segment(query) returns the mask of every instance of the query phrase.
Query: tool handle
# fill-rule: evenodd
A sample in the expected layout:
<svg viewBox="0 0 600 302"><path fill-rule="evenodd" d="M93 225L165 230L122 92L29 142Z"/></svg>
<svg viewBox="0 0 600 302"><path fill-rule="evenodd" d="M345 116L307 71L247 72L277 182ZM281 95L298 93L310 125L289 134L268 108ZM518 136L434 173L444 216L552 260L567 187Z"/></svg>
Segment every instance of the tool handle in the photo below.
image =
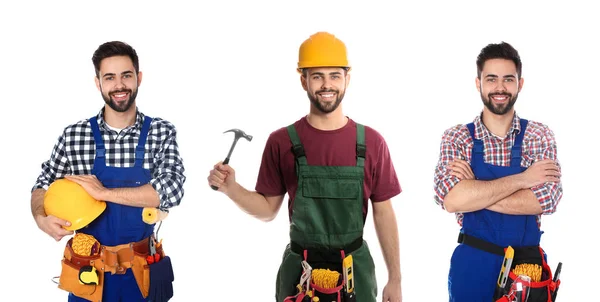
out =
<svg viewBox="0 0 600 302"><path fill-rule="evenodd" d="M554 278L554 282L558 281L560 277L560 273L562 268L562 262L559 262L557 268L555 272ZM557 292L559 288L557 287L554 291L551 296L551 301L554 302L556 301Z"/></svg>
<svg viewBox="0 0 600 302"><path fill-rule="evenodd" d="M228 156L223 162L222 164L225 165L229 163L230 158ZM211 188L216 191L217 189L218 191L218 187L211 185Z"/></svg>
<svg viewBox="0 0 600 302"><path fill-rule="evenodd" d="M562 262L559 262L556 269L554 277L554 280L552 281L556 282L560 277L560 275L562 267Z"/></svg>

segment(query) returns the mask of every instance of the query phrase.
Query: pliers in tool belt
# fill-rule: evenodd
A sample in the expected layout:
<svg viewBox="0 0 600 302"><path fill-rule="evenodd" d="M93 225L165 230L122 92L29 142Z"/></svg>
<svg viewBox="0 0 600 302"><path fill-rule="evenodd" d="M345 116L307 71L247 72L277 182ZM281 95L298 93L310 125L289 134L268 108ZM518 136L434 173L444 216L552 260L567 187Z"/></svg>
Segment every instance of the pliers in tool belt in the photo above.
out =
<svg viewBox="0 0 600 302"><path fill-rule="evenodd" d="M156 253L156 248L154 238L149 238L149 254L146 259L149 265L159 261L160 259L160 254Z"/></svg>

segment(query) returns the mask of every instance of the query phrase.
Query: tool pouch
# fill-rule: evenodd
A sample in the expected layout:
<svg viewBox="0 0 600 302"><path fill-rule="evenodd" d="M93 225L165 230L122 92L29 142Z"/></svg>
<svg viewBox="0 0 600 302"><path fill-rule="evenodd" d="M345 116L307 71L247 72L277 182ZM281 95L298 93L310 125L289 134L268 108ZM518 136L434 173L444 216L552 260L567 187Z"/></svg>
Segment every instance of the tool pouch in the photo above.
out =
<svg viewBox="0 0 600 302"><path fill-rule="evenodd" d="M73 239L72 237L67 243L61 263L61 273L59 277L58 287L61 289L71 293L76 296L91 301L102 301L103 284L104 274L97 271L87 272L85 268L95 266L95 262L100 262L101 255L85 256L78 255L75 259L72 255L76 255L71 246ZM81 282L81 274L97 274L97 284L86 284Z"/></svg>
<svg viewBox="0 0 600 302"><path fill-rule="evenodd" d="M342 262L345 256L344 251L330 251L311 250L307 251L304 251L304 257L307 262L312 268L313 274L311 278L310 285L312 291L312 295L318 297L320 301L328 302L332 301L339 302L350 302L345 300L345 291L343 273L343 267ZM320 269L323 270L328 270L339 273L339 276L334 286L329 286L326 288L321 284L317 284L318 280L315 275L315 271Z"/></svg>
<svg viewBox="0 0 600 302"><path fill-rule="evenodd" d="M165 302L173 297L173 287L174 275L171 260L169 256L166 256L159 261L153 264L149 265L150 275L149 293L148 297L150 301L157 302Z"/></svg>
<svg viewBox="0 0 600 302"><path fill-rule="evenodd" d="M134 277L142 295L142 296L147 299L149 290L150 280L149 266L146 259L147 254L141 254L134 251L134 255L131 269L134 275Z"/></svg>
<svg viewBox="0 0 600 302"><path fill-rule="evenodd" d="M143 297L155 302L164 302L169 300L173 295L173 288L172 283L174 280L174 276L171 261L169 257L165 255L161 245L156 251L161 256L159 261L152 264L148 263L146 258L149 254L145 254L134 252L133 262L131 267L134 277Z"/></svg>
<svg viewBox="0 0 600 302"><path fill-rule="evenodd" d="M311 301L314 296L318 297L321 302L356 302L356 288L353 288L352 293L347 293L343 270L344 268L343 261L347 255L352 253L360 248L363 244L363 238L359 237L342 249L318 248L305 248L296 242L292 241L289 248L295 253L303 256L304 261L309 264L312 269L310 284L310 290L308 291L301 285L300 292L296 295L285 298L283 302L298 302ZM327 282L322 282L317 276L317 270L319 270L327 276ZM337 274L337 280L334 279ZM325 271L330 270L330 272Z"/></svg>
<svg viewBox="0 0 600 302"><path fill-rule="evenodd" d="M320 287L311 281L311 288L313 291L313 296L319 297L319 301L326 301L347 302L344 300L343 285L343 277L340 276L337 287L331 288L324 288Z"/></svg>
<svg viewBox="0 0 600 302"><path fill-rule="evenodd" d="M553 279L552 271L546 261L546 257L545 253L541 247L527 247L523 248L515 248L514 258L506 284L504 288L496 287L494 301L498 302L507 300L503 296L510 294L514 281L519 277L512 271L515 267L521 264L533 264L541 266L542 270L540 280L536 281L532 279L527 289L528 293L527 295L523 295L523 297L528 296L527 300L519 301L520 302L554 302L553 296L555 296L555 292L560 284L560 279L555 282Z"/></svg>

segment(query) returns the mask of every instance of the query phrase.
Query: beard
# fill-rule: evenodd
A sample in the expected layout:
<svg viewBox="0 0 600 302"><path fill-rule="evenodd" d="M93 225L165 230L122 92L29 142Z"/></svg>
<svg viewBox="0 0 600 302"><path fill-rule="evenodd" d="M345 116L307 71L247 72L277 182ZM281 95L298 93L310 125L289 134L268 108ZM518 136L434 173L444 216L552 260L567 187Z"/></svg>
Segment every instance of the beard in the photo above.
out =
<svg viewBox="0 0 600 302"><path fill-rule="evenodd" d="M320 90L315 92L314 95L309 92L307 94L310 101L319 111L325 114L330 113L336 110L342 101L344 96L345 92L340 94L338 90L329 89L327 90ZM334 102L319 101L318 96L319 93L325 93L328 92L332 92L336 94L336 98Z"/></svg>
<svg viewBox="0 0 600 302"><path fill-rule="evenodd" d="M129 110L135 101L137 94L137 88L134 92L130 89L122 89L120 90L111 91L107 96L102 92L102 96L105 102L109 107L118 112L125 112ZM120 104L112 98L113 95L119 93L128 93L129 97L127 101L121 104Z"/></svg>
<svg viewBox="0 0 600 302"><path fill-rule="evenodd" d="M518 97L518 93L513 96L512 94L506 92L504 93L492 93L488 94L487 98L481 93L481 98L485 106L493 113L497 115L503 115L510 111L513 107ZM499 95L505 96L509 99L507 103L501 104L494 104L491 97Z"/></svg>

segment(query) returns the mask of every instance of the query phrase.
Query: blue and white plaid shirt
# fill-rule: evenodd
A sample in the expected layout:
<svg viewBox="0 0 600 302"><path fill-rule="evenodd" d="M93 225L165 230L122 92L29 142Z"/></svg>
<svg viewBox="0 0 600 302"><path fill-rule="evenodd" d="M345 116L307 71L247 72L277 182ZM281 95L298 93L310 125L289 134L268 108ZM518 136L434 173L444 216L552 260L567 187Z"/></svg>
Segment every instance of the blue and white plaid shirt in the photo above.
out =
<svg viewBox="0 0 600 302"><path fill-rule="evenodd" d="M150 183L158 193L160 197L160 209L167 210L172 207L179 205L184 194L183 185L186 179L182 160L179 153L176 138L176 129L174 125L163 119L154 117L150 127L145 147L144 168L150 170L152 178ZM49 185L56 179L62 178L66 175L76 175L91 174L95 157L95 142L88 118L66 127L54 146L49 160L42 163L42 172L38 177L31 191L40 188L47 190ZM136 120L134 124L118 132L109 128L104 119L104 108L97 115L99 129L103 138L106 150L106 165L117 167L132 167L135 162L135 150L143 124L144 115L137 109Z"/></svg>

